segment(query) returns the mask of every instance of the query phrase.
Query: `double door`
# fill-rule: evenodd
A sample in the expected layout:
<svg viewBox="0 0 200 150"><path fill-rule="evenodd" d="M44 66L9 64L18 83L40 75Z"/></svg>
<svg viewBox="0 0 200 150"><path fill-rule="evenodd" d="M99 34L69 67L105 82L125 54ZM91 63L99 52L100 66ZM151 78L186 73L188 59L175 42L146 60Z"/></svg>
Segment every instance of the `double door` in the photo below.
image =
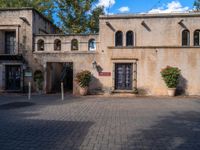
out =
<svg viewBox="0 0 200 150"><path fill-rule="evenodd" d="M115 64L115 89L118 90L132 90L132 83L133 69L133 65L128 63L127 64L125 63L123 64Z"/></svg>
<svg viewBox="0 0 200 150"><path fill-rule="evenodd" d="M17 91L21 89L21 67L17 65L12 65L14 66L10 65L7 65L6 68L6 90L17 90Z"/></svg>

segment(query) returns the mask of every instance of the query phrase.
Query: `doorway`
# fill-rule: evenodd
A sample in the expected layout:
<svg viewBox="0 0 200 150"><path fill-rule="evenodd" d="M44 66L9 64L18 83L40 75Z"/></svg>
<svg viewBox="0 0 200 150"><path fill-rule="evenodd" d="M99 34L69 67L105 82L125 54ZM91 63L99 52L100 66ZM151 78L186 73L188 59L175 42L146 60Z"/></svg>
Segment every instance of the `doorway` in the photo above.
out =
<svg viewBox="0 0 200 150"><path fill-rule="evenodd" d="M73 64L71 63L66 63L65 62L64 67L62 74L63 72L63 78L64 88L66 92L72 92L73 90Z"/></svg>
<svg viewBox="0 0 200 150"><path fill-rule="evenodd" d="M61 91L61 82L63 82L64 86L64 91L67 92L72 92L73 90L73 63L55 62L48 62L47 65L47 88L46 86L47 93L60 93Z"/></svg>
<svg viewBox="0 0 200 150"><path fill-rule="evenodd" d="M115 64L115 90L132 90L132 80L133 68L133 64L129 63L119 63Z"/></svg>
<svg viewBox="0 0 200 150"><path fill-rule="evenodd" d="M6 90L18 91L21 90L21 69L20 65L6 65L5 69L6 75Z"/></svg>

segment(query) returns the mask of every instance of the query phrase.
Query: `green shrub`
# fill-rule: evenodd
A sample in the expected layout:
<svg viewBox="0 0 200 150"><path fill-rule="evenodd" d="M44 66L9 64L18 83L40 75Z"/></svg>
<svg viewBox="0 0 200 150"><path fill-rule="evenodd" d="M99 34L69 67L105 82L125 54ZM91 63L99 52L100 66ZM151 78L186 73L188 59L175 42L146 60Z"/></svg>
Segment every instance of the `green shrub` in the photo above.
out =
<svg viewBox="0 0 200 150"><path fill-rule="evenodd" d="M34 80L36 83L38 90L42 90L43 86L43 84L44 78L42 72L39 70L38 70L34 72Z"/></svg>
<svg viewBox="0 0 200 150"><path fill-rule="evenodd" d="M178 83L180 74L181 74L181 70L179 68L175 67L167 66L167 67L161 70L161 75L166 84L168 88L176 88L176 87Z"/></svg>
<svg viewBox="0 0 200 150"><path fill-rule="evenodd" d="M86 71L82 71L76 74L76 81L79 85L80 87L85 88L83 87L88 87L91 80L91 77L92 75L90 71L84 70Z"/></svg>

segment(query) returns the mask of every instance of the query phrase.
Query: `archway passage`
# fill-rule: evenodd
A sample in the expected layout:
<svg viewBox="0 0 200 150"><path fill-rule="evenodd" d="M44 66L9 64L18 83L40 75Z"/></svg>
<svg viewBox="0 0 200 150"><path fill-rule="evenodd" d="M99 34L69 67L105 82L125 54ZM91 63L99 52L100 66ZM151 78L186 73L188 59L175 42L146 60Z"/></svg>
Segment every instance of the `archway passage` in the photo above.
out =
<svg viewBox="0 0 200 150"><path fill-rule="evenodd" d="M73 63L65 63L63 69L62 75L60 76L63 76L63 79L60 80L63 81L64 85L64 88L66 92L72 92L73 90Z"/></svg>
<svg viewBox="0 0 200 150"><path fill-rule="evenodd" d="M49 62L47 63L47 67L46 84L46 92L49 93L60 93L61 91L61 82L65 83L64 84L64 91L67 92L73 92L73 63L69 62Z"/></svg>

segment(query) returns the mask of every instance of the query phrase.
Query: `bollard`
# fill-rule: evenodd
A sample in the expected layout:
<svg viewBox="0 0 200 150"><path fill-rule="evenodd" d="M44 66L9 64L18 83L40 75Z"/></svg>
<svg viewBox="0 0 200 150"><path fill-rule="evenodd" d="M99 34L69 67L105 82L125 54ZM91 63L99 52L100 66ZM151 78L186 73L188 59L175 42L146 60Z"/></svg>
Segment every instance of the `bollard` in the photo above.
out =
<svg viewBox="0 0 200 150"><path fill-rule="evenodd" d="M28 85L28 100L32 99L31 98L31 82L29 82Z"/></svg>
<svg viewBox="0 0 200 150"><path fill-rule="evenodd" d="M62 102L64 99L64 86L62 81L61 83L61 96Z"/></svg>

